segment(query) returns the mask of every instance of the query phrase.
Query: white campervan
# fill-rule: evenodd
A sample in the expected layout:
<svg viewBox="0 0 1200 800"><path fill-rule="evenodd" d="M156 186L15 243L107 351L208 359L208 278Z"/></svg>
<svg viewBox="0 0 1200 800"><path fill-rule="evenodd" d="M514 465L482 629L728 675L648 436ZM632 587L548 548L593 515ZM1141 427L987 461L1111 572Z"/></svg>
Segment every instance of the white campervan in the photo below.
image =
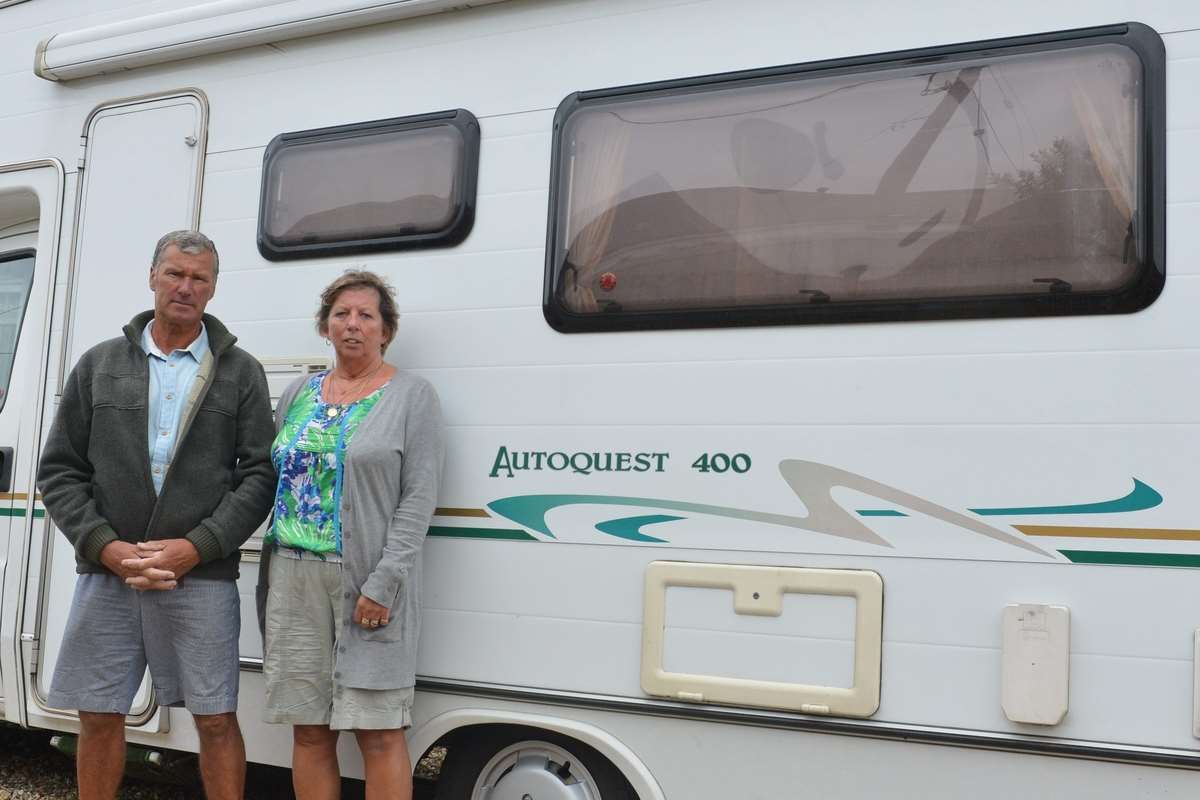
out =
<svg viewBox="0 0 1200 800"><path fill-rule="evenodd" d="M447 474L425 553L427 586L411 752L449 746L438 790L442 800L699 800L731 798L1195 797L1200 786L1200 400L1200 4L1181 0L986 3L759 0L0 0L0 714L11 723L71 733L78 720L45 702L75 577L70 547L46 515L32 480L65 373L82 353L151 303L145 280L154 241L166 230L198 226L221 249L221 284L210 308L265 365L274 389L330 360L312 325L319 289L346 268L367 265L397 285L403 320L388 359L436 384L448 424ZM261 724L261 654L252 603L259 544L243 551L242 720L252 761L287 764L290 732ZM159 707L147 684L127 725L130 742L152 748L195 750L190 719ZM344 768L361 774L351 745Z"/></svg>

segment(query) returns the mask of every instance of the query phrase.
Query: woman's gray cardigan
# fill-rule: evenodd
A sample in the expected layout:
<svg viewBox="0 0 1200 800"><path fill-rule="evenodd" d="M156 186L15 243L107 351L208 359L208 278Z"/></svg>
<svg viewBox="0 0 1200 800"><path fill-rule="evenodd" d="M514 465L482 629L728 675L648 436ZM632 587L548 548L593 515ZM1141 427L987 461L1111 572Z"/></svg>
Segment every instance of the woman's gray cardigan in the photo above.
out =
<svg viewBox="0 0 1200 800"><path fill-rule="evenodd" d="M357 429L346 452L341 502L343 615L334 678L340 686L371 689L409 688L415 684L416 653L421 617L421 550L435 507L444 456L444 434L439 403L435 390L424 378L398 371ZM390 608L388 626L366 630L351 621L359 594ZM260 630L264 627L271 547L264 547L257 593ZM311 376L302 376L291 384L280 399L275 416L277 432L291 403Z"/></svg>

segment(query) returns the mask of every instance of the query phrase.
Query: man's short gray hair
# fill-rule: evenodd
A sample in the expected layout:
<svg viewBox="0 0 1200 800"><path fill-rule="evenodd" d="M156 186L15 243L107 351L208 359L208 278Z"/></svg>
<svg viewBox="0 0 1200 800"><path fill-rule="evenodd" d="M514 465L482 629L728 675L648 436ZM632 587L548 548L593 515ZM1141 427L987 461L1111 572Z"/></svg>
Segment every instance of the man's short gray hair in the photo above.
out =
<svg viewBox="0 0 1200 800"><path fill-rule="evenodd" d="M159 263L164 250L174 244L181 252L193 255L204 253L212 253L215 278L219 272L219 257L214 243L206 236L198 231L190 230L178 230L167 233L158 240L154 252L151 265L154 269Z"/></svg>

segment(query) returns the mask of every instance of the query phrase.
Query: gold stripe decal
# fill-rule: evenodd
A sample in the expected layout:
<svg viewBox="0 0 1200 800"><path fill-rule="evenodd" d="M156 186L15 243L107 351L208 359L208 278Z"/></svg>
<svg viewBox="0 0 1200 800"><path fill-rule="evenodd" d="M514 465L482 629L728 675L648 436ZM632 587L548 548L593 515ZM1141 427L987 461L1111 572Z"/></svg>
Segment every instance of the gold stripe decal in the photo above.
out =
<svg viewBox="0 0 1200 800"><path fill-rule="evenodd" d="M27 500L29 496L27 493L0 493L0 500ZM40 500L41 498L39 493L36 499Z"/></svg>
<svg viewBox="0 0 1200 800"><path fill-rule="evenodd" d="M1166 540L1181 541L1200 541L1200 530L1178 529L1088 527L1037 525L1015 525L1016 529L1028 536L1116 539Z"/></svg>
<svg viewBox="0 0 1200 800"><path fill-rule="evenodd" d="M446 508L435 508L435 516L452 517L490 518L490 514L485 509L459 508L448 507Z"/></svg>

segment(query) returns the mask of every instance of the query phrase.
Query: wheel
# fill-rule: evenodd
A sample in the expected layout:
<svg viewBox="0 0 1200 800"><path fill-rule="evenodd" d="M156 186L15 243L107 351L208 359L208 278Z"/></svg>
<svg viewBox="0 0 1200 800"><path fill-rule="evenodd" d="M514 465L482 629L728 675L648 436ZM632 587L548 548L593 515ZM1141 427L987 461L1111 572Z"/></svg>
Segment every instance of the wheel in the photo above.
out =
<svg viewBox="0 0 1200 800"><path fill-rule="evenodd" d="M567 737L540 729L512 726L498 726L462 732L450 747L438 781L437 800L638 800L630 786L617 769L593 748Z"/></svg>

